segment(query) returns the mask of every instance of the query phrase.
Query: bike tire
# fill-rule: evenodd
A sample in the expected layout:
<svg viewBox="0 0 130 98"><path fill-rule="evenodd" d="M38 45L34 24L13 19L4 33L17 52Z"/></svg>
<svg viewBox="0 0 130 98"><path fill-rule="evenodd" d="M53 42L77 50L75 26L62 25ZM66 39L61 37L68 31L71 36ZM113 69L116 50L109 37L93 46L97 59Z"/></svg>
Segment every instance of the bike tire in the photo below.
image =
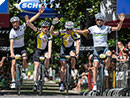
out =
<svg viewBox="0 0 130 98"><path fill-rule="evenodd" d="M101 96L103 96L104 88L104 83L105 85L104 80L104 67L105 66L101 65L101 77L100 75L101 79L101 84L102 84L100 89L101 89L100 93L101 91Z"/></svg>
<svg viewBox="0 0 130 98"><path fill-rule="evenodd" d="M69 90L69 80L70 82L69 77L70 77L69 70L69 66L70 65L66 64L66 93L68 96Z"/></svg>
<svg viewBox="0 0 130 98"><path fill-rule="evenodd" d="M21 86L20 79L20 73L21 75L20 70L19 64L16 64L16 87L18 95L22 94L21 93L20 89L21 91L21 87L19 86Z"/></svg>
<svg viewBox="0 0 130 98"><path fill-rule="evenodd" d="M43 70L43 65L40 65L40 69L38 70L40 70L40 74L38 75L40 75L39 86L39 95L42 95L43 85L43 73L44 75Z"/></svg>

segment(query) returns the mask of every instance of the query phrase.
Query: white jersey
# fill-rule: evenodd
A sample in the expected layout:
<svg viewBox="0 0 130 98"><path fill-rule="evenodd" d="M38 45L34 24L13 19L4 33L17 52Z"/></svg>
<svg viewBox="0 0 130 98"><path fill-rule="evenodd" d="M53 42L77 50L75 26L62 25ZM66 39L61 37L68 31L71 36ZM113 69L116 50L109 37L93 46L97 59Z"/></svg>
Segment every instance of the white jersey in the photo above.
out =
<svg viewBox="0 0 130 98"><path fill-rule="evenodd" d="M87 29L90 31L90 35L91 33L93 37L94 47L108 47L107 42L107 34L110 33L111 33L111 29L112 27L111 26L107 26L103 25L102 27L98 27L97 25L93 26L92 26Z"/></svg>
<svg viewBox="0 0 130 98"><path fill-rule="evenodd" d="M23 25L19 26L19 30L14 30L16 29L12 28L9 35L9 39L13 39L14 41L13 45L15 49L16 48L19 48L24 46L24 32L26 28L26 24L24 23Z"/></svg>

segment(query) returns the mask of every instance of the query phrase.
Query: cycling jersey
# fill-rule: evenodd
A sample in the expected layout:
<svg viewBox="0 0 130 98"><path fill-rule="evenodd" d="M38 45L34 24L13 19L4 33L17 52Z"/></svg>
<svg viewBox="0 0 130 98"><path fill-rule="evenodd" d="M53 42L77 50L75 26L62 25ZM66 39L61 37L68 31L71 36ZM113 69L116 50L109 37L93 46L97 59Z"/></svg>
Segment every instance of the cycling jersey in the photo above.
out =
<svg viewBox="0 0 130 98"><path fill-rule="evenodd" d="M94 47L108 47L107 44L107 34L111 33L112 26L111 28L111 26L107 26L103 25L104 26L99 27L96 25L94 26L92 26L88 28L88 29L92 35L93 37Z"/></svg>
<svg viewBox="0 0 130 98"><path fill-rule="evenodd" d="M36 33L36 48L39 49L43 50L49 45L47 45L49 40L52 40L52 34L49 32L45 33L39 29L38 30Z"/></svg>
<svg viewBox="0 0 130 98"><path fill-rule="evenodd" d="M16 31L13 27L11 30L9 35L9 39L13 39L14 41L13 45L15 49L16 48L23 47L24 45L24 32L26 28L26 24L24 23L23 25L19 26L19 29L17 30Z"/></svg>
<svg viewBox="0 0 130 98"><path fill-rule="evenodd" d="M79 40L80 38L81 37L77 34L79 33L73 32L70 34L69 34L65 31L61 31L58 33L62 36L63 40L63 45L66 49L67 48L74 46L74 42L75 40Z"/></svg>

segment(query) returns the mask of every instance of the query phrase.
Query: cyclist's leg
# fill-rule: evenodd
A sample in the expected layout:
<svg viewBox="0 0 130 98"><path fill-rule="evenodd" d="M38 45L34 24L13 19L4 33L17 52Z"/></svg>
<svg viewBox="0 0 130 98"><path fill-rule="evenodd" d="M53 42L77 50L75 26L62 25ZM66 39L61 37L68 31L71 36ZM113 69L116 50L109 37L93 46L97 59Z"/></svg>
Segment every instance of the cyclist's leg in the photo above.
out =
<svg viewBox="0 0 130 98"><path fill-rule="evenodd" d="M37 81L38 77L37 74L38 76L38 70L40 62L38 57L40 56L40 52L42 52L40 50L36 49L34 55L33 54L34 67L34 88L33 88L35 92L37 89L37 85L38 85Z"/></svg>
<svg viewBox="0 0 130 98"><path fill-rule="evenodd" d="M16 64L16 60L14 58L11 63L11 71L12 83L10 85L11 88L15 88L16 86L15 81L16 83L15 78L16 74L16 70L15 66Z"/></svg>
<svg viewBox="0 0 130 98"><path fill-rule="evenodd" d="M93 64L93 81L94 85L93 90L97 90L96 79L97 81L97 70L98 72L99 61L98 57L94 57ZM98 56L98 54L95 48L94 49L94 55Z"/></svg>
<svg viewBox="0 0 130 98"><path fill-rule="evenodd" d="M111 52L109 49L106 53L107 57L106 61L105 59L106 68L109 68L111 65L111 61L110 63L112 53Z"/></svg>
<svg viewBox="0 0 130 98"><path fill-rule="evenodd" d="M112 65L111 62L111 52L112 51L108 50L106 52L107 57L105 61L105 68L104 73L105 71L105 76L106 76L110 75L108 74L108 70L111 66Z"/></svg>
<svg viewBox="0 0 130 98"><path fill-rule="evenodd" d="M26 76L25 70L27 66L27 53L24 47L23 46L20 50L22 57L23 55L23 60L22 64L23 66L22 75L23 79L24 79L28 78Z"/></svg>
<svg viewBox="0 0 130 98"><path fill-rule="evenodd" d="M48 46L46 49L42 51L42 56L43 54L46 58L44 62L45 68L45 81L49 81L48 80L47 78L49 78L49 72L48 71L50 62L50 58L48 52Z"/></svg>
<svg viewBox="0 0 130 98"><path fill-rule="evenodd" d="M77 59L73 58L71 60L72 69L75 69L76 60ZM74 51L70 51L70 56L75 56L75 52Z"/></svg>
<svg viewBox="0 0 130 98"><path fill-rule="evenodd" d="M37 82L37 78L39 77L37 77L39 65L40 63L35 61L34 64L34 82Z"/></svg>
<svg viewBox="0 0 130 98"><path fill-rule="evenodd" d="M16 73L16 69L15 64L16 66L16 62L15 58L11 58L12 62L11 60L11 71L12 83L10 84L11 88L15 88L16 87L15 80ZM14 49L14 54L16 55L18 53L17 49Z"/></svg>
<svg viewBox="0 0 130 98"><path fill-rule="evenodd" d="M61 79L60 84L60 91L63 91L64 89L63 81L64 81L65 74L66 70L65 67L66 63L65 60L61 59L63 60L60 60L61 65L60 74L60 81Z"/></svg>

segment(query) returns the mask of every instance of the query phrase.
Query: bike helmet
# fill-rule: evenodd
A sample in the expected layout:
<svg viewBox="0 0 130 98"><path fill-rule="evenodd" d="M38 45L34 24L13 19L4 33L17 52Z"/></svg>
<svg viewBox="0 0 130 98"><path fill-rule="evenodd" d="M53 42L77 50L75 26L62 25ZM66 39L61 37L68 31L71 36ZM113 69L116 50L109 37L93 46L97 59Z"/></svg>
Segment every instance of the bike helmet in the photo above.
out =
<svg viewBox="0 0 130 98"><path fill-rule="evenodd" d="M73 29L74 27L74 23L71 21L69 21L65 23L65 28L68 29Z"/></svg>
<svg viewBox="0 0 130 98"><path fill-rule="evenodd" d="M16 21L20 21L19 17L14 16L14 18L13 16L10 20L11 23Z"/></svg>
<svg viewBox="0 0 130 98"><path fill-rule="evenodd" d="M41 27L49 27L50 25L50 23L46 21L45 21L41 23Z"/></svg>
<svg viewBox="0 0 130 98"><path fill-rule="evenodd" d="M101 19L99 20L104 20L104 17L102 13L97 13L95 16L96 20Z"/></svg>

